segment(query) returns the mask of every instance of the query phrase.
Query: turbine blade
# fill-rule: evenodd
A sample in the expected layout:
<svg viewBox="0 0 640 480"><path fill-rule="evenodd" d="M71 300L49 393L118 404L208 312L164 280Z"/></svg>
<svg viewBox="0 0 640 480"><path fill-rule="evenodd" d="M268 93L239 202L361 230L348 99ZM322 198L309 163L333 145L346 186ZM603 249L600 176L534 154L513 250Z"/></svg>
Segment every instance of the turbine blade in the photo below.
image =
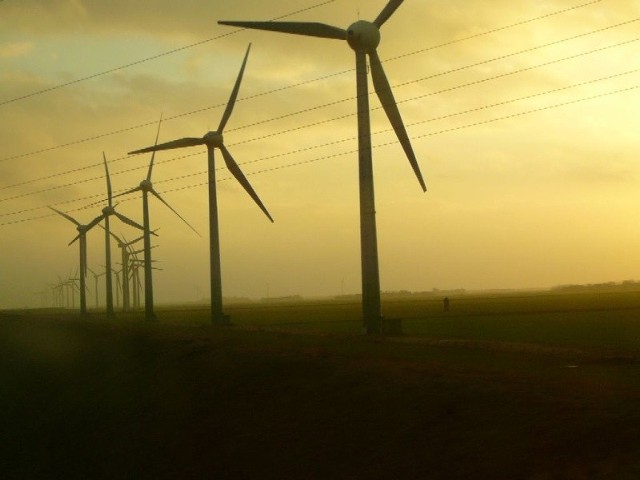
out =
<svg viewBox="0 0 640 480"><path fill-rule="evenodd" d="M152 155L147 175L147 181L151 181L152 169L153 169L155 154L156 150L154 150L152 154ZM160 129L162 121L162 117L163 115L161 113L160 119L158 125L157 133L155 141L154 146L157 146L159 137Z"/></svg>
<svg viewBox="0 0 640 480"><path fill-rule="evenodd" d="M405 152L423 190L426 191L426 186L424 181L407 133L388 81L379 58L375 50L369 53L372 78L376 93L397 136Z"/></svg>
<svg viewBox="0 0 640 480"><path fill-rule="evenodd" d="M125 240L124 245L130 250L131 250L130 246L144 239L144 235L142 235L137 238L131 241L127 242L125 238Z"/></svg>
<svg viewBox="0 0 640 480"><path fill-rule="evenodd" d="M227 167L238 181L260 208L264 212L271 222L275 222L252 187L229 152L223 144L220 148Z"/></svg>
<svg viewBox="0 0 640 480"><path fill-rule="evenodd" d="M108 197L108 203L111 208L112 204L112 189L109 172L105 153L103 151L103 157L106 174L107 185Z"/></svg>
<svg viewBox="0 0 640 480"><path fill-rule="evenodd" d="M322 23L304 22L275 22L253 21L218 21L218 24L232 26L294 34L342 40L346 40L347 36L346 30Z"/></svg>
<svg viewBox="0 0 640 480"><path fill-rule="evenodd" d="M114 212L114 215L124 223L125 223L133 227L137 228L144 231L144 227L140 225L134 221L121 214L117 212Z"/></svg>
<svg viewBox="0 0 640 480"><path fill-rule="evenodd" d="M67 219L73 223L77 226L81 226L81 224L79 222L69 215L65 213L50 206L49 207L50 209Z"/></svg>
<svg viewBox="0 0 640 480"><path fill-rule="evenodd" d="M139 186L134 188L119 194L118 194L112 197L114 198L118 198L118 197L134 193L142 190L143 189Z"/></svg>
<svg viewBox="0 0 640 480"><path fill-rule="evenodd" d="M99 222L103 220L104 216L104 214L97 217L89 223L86 227L86 231L88 231L98 224Z"/></svg>
<svg viewBox="0 0 640 480"><path fill-rule="evenodd" d="M123 242L124 241L111 231L109 230L108 232L110 236L114 238L117 241L119 248L122 243L123 245ZM100 226L106 233L107 231L107 229L101 225Z"/></svg>
<svg viewBox="0 0 640 480"><path fill-rule="evenodd" d="M165 205L174 213L191 229L199 236L201 236L197 230L191 225L172 207L163 199L159 193L158 193L153 189L152 188L151 192L153 195Z"/></svg>
<svg viewBox="0 0 640 480"><path fill-rule="evenodd" d="M246 65L251 45L249 44L239 73L227 105L218 128L218 133L222 133L230 117L234 107L237 97L242 79Z"/></svg>
<svg viewBox="0 0 640 480"><path fill-rule="evenodd" d="M68 246L70 246L74 243L80 238L80 234L75 237L74 238L73 240L68 243Z"/></svg>
<svg viewBox="0 0 640 480"><path fill-rule="evenodd" d="M402 4L404 0L390 0L378 16L373 23L379 28L390 18L398 7Z"/></svg>
<svg viewBox="0 0 640 480"><path fill-rule="evenodd" d="M202 138L185 137L187 138L184 138L161 144L148 147L134 151L128 153L129 155L143 153L180 148L201 145L205 145L205 140Z"/></svg>

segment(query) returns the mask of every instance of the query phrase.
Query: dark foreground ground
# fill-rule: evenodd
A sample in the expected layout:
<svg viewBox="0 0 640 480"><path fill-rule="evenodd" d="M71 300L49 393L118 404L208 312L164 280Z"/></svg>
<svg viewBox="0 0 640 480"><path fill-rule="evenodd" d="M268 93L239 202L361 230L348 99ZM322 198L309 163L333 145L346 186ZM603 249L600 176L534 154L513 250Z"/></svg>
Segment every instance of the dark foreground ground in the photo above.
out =
<svg viewBox="0 0 640 480"><path fill-rule="evenodd" d="M473 344L336 335L278 333L236 328L189 327L71 320L0 314L0 478L121 479L207 478L234 479L640 479L640 365L634 355L555 349L492 348L491 343Z"/></svg>

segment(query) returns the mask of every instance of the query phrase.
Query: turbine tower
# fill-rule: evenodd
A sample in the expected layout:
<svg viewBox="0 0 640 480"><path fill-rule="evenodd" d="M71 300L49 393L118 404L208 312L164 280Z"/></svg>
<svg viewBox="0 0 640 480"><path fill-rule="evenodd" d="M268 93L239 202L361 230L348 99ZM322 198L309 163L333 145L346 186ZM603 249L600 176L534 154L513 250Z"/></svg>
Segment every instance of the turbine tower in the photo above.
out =
<svg viewBox="0 0 640 480"><path fill-rule="evenodd" d="M144 235L141 236L131 241L127 242L126 238L122 234L122 238L110 231L111 236L116 240L118 247L121 251L121 264L122 266L121 271L123 280L120 285L123 298L122 311L125 312L129 310L130 304L130 295L128 278L129 276L129 271L128 266L130 262L129 259L132 245L144 239ZM150 232L152 235L157 236L156 231L155 230ZM118 292L116 289L116 296ZM118 281L119 282L118 277L116 277Z"/></svg>
<svg viewBox="0 0 640 480"><path fill-rule="evenodd" d="M220 150L228 169L269 219L273 222L272 217L244 175L229 151L223 143L223 131L230 117L234 107L244 72L251 45L249 45L229 100L217 130L209 132L200 138L184 138L130 152L130 154L135 154L194 146L206 145L208 153L209 218L210 242L211 310L212 322L218 324L228 323L228 317L224 315L222 308L222 290L218 217L214 153L216 148Z"/></svg>
<svg viewBox="0 0 640 480"><path fill-rule="evenodd" d="M352 24L347 30L322 23L294 22L234 21L219 21L218 24L241 27L340 40L346 40L348 44L355 52L359 159L361 253L363 323L367 333L380 333L382 321L380 301L380 289L375 212L375 205L369 108L367 65L367 55L369 56L371 73L376 93L421 186L426 192L426 186L399 111L376 49L380 42L380 29L402 3L404 0L390 0L378 16L373 22L360 20Z"/></svg>
<svg viewBox="0 0 640 480"><path fill-rule="evenodd" d="M95 287L95 305L97 310L99 306L98 291L99 291L98 286L98 281L99 277L106 274L106 271L99 274L95 272L90 268L87 269L92 273L93 277L94 275Z"/></svg>
<svg viewBox="0 0 640 480"><path fill-rule="evenodd" d="M148 198L149 192L165 205L173 212L188 226L197 234L200 235L174 208L170 206L154 188L151 181L152 171L154 164L155 151L153 151L150 162L146 178L136 187L117 196L125 195L141 191L142 192L144 239L144 257L145 321L156 321L154 310L153 298L151 245L151 234L149 214ZM162 118L162 117L159 122L155 143L157 146Z"/></svg>
<svg viewBox="0 0 640 480"><path fill-rule="evenodd" d="M108 199L108 205L103 208L101 216L96 219L99 223L104 218L106 263L106 308L107 318L115 318L113 302L112 267L111 260L110 218L111 216L115 216L124 223L141 230L145 230L142 226L116 211L113 205L113 194L106 157L103 151L103 158L106 175Z"/></svg>
<svg viewBox="0 0 640 480"><path fill-rule="evenodd" d="M71 245L77 240L79 240L79 253L80 275L79 279L80 287L80 312L82 316L87 316L86 290L86 276L88 267L87 262L87 254L86 233L101 221L102 217L96 217L93 221L86 225L83 225L75 219L69 215L52 207L48 207L77 226L78 235L67 245Z"/></svg>

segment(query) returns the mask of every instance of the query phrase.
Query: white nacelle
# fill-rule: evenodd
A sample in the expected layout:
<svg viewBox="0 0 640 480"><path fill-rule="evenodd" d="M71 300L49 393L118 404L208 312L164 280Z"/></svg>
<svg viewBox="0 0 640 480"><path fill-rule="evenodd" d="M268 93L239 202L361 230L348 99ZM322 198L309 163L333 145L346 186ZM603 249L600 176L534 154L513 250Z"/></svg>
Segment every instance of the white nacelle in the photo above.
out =
<svg viewBox="0 0 640 480"><path fill-rule="evenodd" d="M378 27L374 24L367 21L361 20L354 23L347 29L347 41L353 50L370 52L376 49L380 42L380 33Z"/></svg>

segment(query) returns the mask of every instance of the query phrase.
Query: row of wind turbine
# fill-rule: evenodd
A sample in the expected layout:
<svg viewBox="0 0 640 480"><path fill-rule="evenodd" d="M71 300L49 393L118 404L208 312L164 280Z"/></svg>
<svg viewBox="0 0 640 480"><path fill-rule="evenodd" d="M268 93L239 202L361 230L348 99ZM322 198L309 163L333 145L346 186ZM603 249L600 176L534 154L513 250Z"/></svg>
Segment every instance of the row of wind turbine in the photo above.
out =
<svg viewBox="0 0 640 480"><path fill-rule="evenodd" d="M149 194L151 194L161 202L183 221L190 229L200 236L196 229L186 221L154 188L151 180L156 150L153 150L146 177L138 186L119 195L118 196L142 192L143 223L144 255L144 274L145 296L145 319L149 321L155 320L155 316L153 300L152 266L151 251L151 234L149 208ZM158 124L158 128L154 145L157 146L162 120L162 116Z"/></svg>
<svg viewBox="0 0 640 480"><path fill-rule="evenodd" d="M345 29L321 23L305 22L218 21L218 24L346 41L355 54L356 76L360 212L362 295L362 307L363 325L368 333L380 333L382 326L373 169L368 87L367 56L375 91L423 191L427 189L408 135L377 51L381 39L380 29L402 4L404 0L390 0L373 22L359 20ZM107 278L107 316L113 316L112 288L111 283L110 232L109 217L115 216L125 223L143 231L145 266L145 316L150 320L156 317L153 311L152 268L148 200L149 192L177 214L194 232L196 230L154 190L151 181L155 152L159 151L203 145L207 147L209 203L211 317L213 323L228 323L228 317L223 313L218 212L215 167L215 149L219 150L228 169L272 223L273 219L224 143L223 132L233 112L251 48L251 43L246 52L238 75L217 130L208 132L202 137L189 137L158 144L160 124L154 145L133 151L129 155L153 152L146 179L122 195L142 191L144 227L115 211L106 157L104 161L107 180L108 202L101 215L85 227L61 212L56 211L76 224L81 242L80 250L81 270L86 270L86 232L104 219ZM127 263L123 257L123 270Z"/></svg>
<svg viewBox="0 0 640 480"><path fill-rule="evenodd" d="M273 219L231 154L224 144L223 132L234 108L242 80L251 46L249 44L237 78L217 130L208 132L202 137L188 137L144 148L130 152L130 154L135 154L195 146L206 145L208 154L209 223L210 241L210 277L211 299L211 319L213 323L222 324L230 322L228 316L223 313L221 268L218 213L215 168L215 149L219 149L228 169L272 223Z"/></svg>

